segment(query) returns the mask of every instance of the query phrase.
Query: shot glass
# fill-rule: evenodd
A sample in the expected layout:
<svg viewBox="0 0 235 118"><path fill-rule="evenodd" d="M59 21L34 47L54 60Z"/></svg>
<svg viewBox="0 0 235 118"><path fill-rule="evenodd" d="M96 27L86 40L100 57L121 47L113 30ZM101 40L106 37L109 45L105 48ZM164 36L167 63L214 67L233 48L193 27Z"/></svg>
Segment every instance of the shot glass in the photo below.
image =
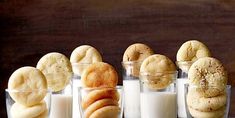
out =
<svg viewBox="0 0 235 118"><path fill-rule="evenodd" d="M188 115L186 115L185 104L184 89L184 84L187 84L188 82L188 71L191 66L193 62L191 61L177 61L176 64L178 68L178 77L176 81L177 85L177 98L178 108L178 112L177 116L180 118L184 118Z"/></svg>
<svg viewBox="0 0 235 118"><path fill-rule="evenodd" d="M79 106L80 110L80 117L77 118L87 118L97 116L95 117L116 118L123 118L123 88L122 86L118 86L115 88L109 88L105 87L95 88L88 88L78 87L78 99L79 103L77 105Z"/></svg>
<svg viewBox="0 0 235 118"><path fill-rule="evenodd" d="M141 118L176 118L177 116L177 102L176 83L175 81L177 77L177 72L173 71L175 72L161 72L153 74L145 73L141 73L140 76L140 100Z"/></svg>
<svg viewBox="0 0 235 118"><path fill-rule="evenodd" d="M141 64L141 62L133 61L128 61L126 62L122 62L123 69L122 73L123 77L123 80L124 96L125 101L124 106L124 114L125 118L140 118L140 91L139 76L139 72Z"/></svg>
<svg viewBox="0 0 235 118"><path fill-rule="evenodd" d="M231 97L231 85L226 85L226 89L217 96L213 97L206 98L206 97L201 96L201 98L195 98L198 97L194 95L197 95L201 95L203 93L198 93L203 91L198 91L198 87L187 84L185 84L185 107L187 115L187 118L205 117L212 118L218 117L219 118L229 118L230 101ZM193 94L194 96L194 98L193 100L197 100L198 101L203 102L203 101L208 103L208 105L205 105L204 111L197 110L202 107L201 106L189 105L189 102L192 103L191 99L189 99L187 98L189 94ZM216 105L213 103L210 102L216 102L217 105L219 101L221 104L219 108L215 107ZM216 89L216 87L209 87L209 89L212 88L212 89ZM224 101L221 99L226 99L226 101ZM213 107L215 108L210 108ZM192 93L193 91L194 93ZM195 93L196 91L197 93ZM219 98L220 100L218 100ZM211 100L212 99L214 100Z"/></svg>
<svg viewBox="0 0 235 118"><path fill-rule="evenodd" d="M32 90L28 91L20 90L15 90L5 89L6 104L7 114L8 118L23 117L32 118L37 117L44 118L48 118L50 116L51 100L51 91L49 90ZM38 93L42 93L42 92L44 93L45 91L46 95L42 101L41 102L41 103L45 102L46 106L47 107L43 110L38 112L32 112L32 110L37 108L40 103L32 106L27 106L21 105L15 101L14 100L11 96L10 94L21 95L26 95L34 93L36 94ZM31 108L31 112L30 110Z"/></svg>

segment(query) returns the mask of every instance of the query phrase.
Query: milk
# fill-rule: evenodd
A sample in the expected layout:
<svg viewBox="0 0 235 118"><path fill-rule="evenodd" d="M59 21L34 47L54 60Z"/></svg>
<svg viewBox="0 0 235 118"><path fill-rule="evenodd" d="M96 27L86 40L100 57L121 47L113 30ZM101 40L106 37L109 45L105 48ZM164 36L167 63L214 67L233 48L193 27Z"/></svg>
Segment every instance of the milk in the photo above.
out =
<svg viewBox="0 0 235 118"><path fill-rule="evenodd" d="M137 79L133 80L125 80L123 81L124 93L124 112L125 118L140 118L140 87L139 80Z"/></svg>
<svg viewBox="0 0 235 118"><path fill-rule="evenodd" d="M80 76L75 76L75 78L73 80L73 118L80 118L79 104L78 101L78 87L79 87L83 86L81 85L81 81Z"/></svg>
<svg viewBox="0 0 235 118"><path fill-rule="evenodd" d="M188 79L186 78L178 78L177 81L177 96L178 110L178 117L182 118L186 118L187 117L186 113L185 104L185 97L184 84L188 83Z"/></svg>
<svg viewBox="0 0 235 118"><path fill-rule="evenodd" d="M141 118L176 118L177 116L177 108L176 97L176 93L174 92L142 92L140 93L141 109Z"/></svg>
<svg viewBox="0 0 235 118"><path fill-rule="evenodd" d="M52 94L51 97L51 107L50 118L72 118L72 97L71 95L61 94Z"/></svg>

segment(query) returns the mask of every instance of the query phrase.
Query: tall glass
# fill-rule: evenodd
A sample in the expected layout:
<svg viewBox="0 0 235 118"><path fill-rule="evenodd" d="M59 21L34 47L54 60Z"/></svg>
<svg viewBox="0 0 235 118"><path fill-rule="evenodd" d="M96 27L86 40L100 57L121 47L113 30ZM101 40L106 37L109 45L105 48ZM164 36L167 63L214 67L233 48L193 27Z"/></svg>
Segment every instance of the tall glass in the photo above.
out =
<svg viewBox="0 0 235 118"><path fill-rule="evenodd" d="M104 118L123 118L123 88L122 86L118 86L115 88L109 88L105 87L95 88L88 88L78 87L78 103L80 110L80 112L81 116L77 118L87 118L91 117Z"/></svg>
<svg viewBox="0 0 235 118"><path fill-rule="evenodd" d="M47 90L33 90L29 91L15 90L5 89L6 104L7 114L8 118L23 117L32 118L37 117L44 118L48 118L50 114L51 102L51 91ZM44 92L46 93L46 95L43 100L43 101L40 102L40 104L32 105L34 106L28 106L20 105L19 103L17 104L10 95L11 94L26 95L30 93L30 94L35 93L35 94ZM47 104L46 105L46 106L43 105ZM42 109L37 109L40 108Z"/></svg>
<svg viewBox="0 0 235 118"><path fill-rule="evenodd" d="M188 115L186 115L186 111L184 106L185 106L184 88L184 84L187 84L188 82L188 71L191 66L193 62L191 61L177 61L176 64L178 68L178 77L176 83L177 81L177 98L178 108L178 112L177 116L180 118L184 118Z"/></svg>
<svg viewBox="0 0 235 118"><path fill-rule="evenodd" d="M173 71L175 72L164 72L152 74L145 73L141 73L140 78L140 101L141 114L141 118L176 118L177 116L177 98L176 87L176 83L175 81L177 76L177 72Z"/></svg>
<svg viewBox="0 0 235 118"><path fill-rule="evenodd" d="M65 87L66 88L62 90L57 92L52 92L51 101L51 111L50 118L72 118L72 105L73 107L72 99L73 101L72 92L72 81L70 81L70 83Z"/></svg>
<svg viewBox="0 0 235 118"><path fill-rule="evenodd" d="M140 93L139 76L139 71L141 63L142 62L129 61L127 62L122 62L123 69L122 73L123 77L124 97L125 101L124 106L124 114L125 118L140 118Z"/></svg>
<svg viewBox="0 0 235 118"><path fill-rule="evenodd" d="M230 101L231 97L231 85L226 85L226 89L217 96L213 97L208 97L210 98L203 97L201 92L202 92L198 87L189 85L190 84L185 84L185 106L187 114L187 118L203 117L212 118L229 118ZM210 87L207 89L216 89L216 87ZM202 107L203 109L203 110L201 109ZM194 95L193 97L191 96ZM202 105L203 103L203 107ZM197 104L194 104L195 103Z"/></svg>
<svg viewBox="0 0 235 118"><path fill-rule="evenodd" d="M81 75L84 69L90 65L92 63L72 63L72 67L73 69L74 75L72 79L73 83L73 105L74 103L73 108L73 118L78 118L80 116L79 112L79 108L77 104L78 104L78 90L77 88L82 86L81 79Z"/></svg>

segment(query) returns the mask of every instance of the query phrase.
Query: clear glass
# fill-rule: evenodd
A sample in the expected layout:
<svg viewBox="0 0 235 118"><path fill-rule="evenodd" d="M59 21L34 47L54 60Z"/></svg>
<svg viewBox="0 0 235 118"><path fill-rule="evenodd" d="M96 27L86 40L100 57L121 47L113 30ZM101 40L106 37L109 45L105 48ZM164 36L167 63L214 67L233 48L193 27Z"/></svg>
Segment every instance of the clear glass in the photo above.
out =
<svg viewBox="0 0 235 118"><path fill-rule="evenodd" d="M73 104L78 104L78 90L77 88L82 86L81 79L81 75L84 69L90 65L92 63L72 63L72 66L74 74L72 79L73 83ZM73 105L73 118L78 118L80 115L78 111L79 111L79 107L77 105Z"/></svg>
<svg viewBox="0 0 235 118"><path fill-rule="evenodd" d="M123 69L122 73L123 77L123 80L124 96L125 101L124 106L124 114L125 118L140 118L140 92L139 75L139 71L141 63L142 62L127 61L129 62L122 62Z"/></svg>
<svg viewBox="0 0 235 118"><path fill-rule="evenodd" d="M185 84L185 95L184 95L186 99L185 100L185 107L187 114L187 118L204 117L205 117L206 114L206 117L211 118L209 117L214 118L216 117L221 118L229 118L229 111L230 107L231 91L231 85L227 85L225 91L224 90L224 95L225 99L227 99L223 102L221 102L223 97L220 96L224 96L222 95L219 95L215 97L205 98L203 96L203 100L200 98L195 98L193 99L202 102L204 101L209 104L204 106L208 106L206 107L213 105L211 106L216 106L215 104L218 104L220 100L221 103L220 108L215 109L215 107L214 108L213 110L210 108L209 107L210 111L199 111L194 108L193 108L190 106L188 104L189 99L187 98L189 93L192 92L197 92L197 87L195 86L190 86L189 84ZM193 95L198 95L198 93L193 93ZM215 99L216 101L214 105L213 102ZM200 103L195 104L197 105ZM200 106L196 106L198 107Z"/></svg>
<svg viewBox="0 0 235 118"><path fill-rule="evenodd" d="M66 88L62 90L57 92L52 92L51 99L51 111L50 118L72 118L72 107L73 105L72 100L73 100L72 93L72 81L65 87Z"/></svg>
<svg viewBox="0 0 235 118"><path fill-rule="evenodd" d="M47 90L40 90L40 92L46 91L44 92L47 93L43 100L46 104L46 109L42 108L45 110L39 111L35 110L36 108L36 106L27 107L25 106L20 105L21 107L18 105L14 104L16 103L10 95L11 94L24 94L35 93L39 92L39 90L27 91L23 91L15 90L5 89L6 102L7 114L8 118L14 118L17 114L17 117L23 117L32 118L37 117L44 118L48 118L50 114L51 106L51 91ZM11 106L15 105L14 108ZM16 110L18 111L13 111ZM18 109L16 108L20 108ZM34 109L34 113L33 111ZM15 110L12 110L13 109Z"/></svg>
<svg viewBox="0 0 235 118"><path fill-rule="evenodd" d="M77 118L88 118L93 115L93 116L96 115L96 117L115 118L123 118L123 88L122 86L118 86L115 88L109 88L105 87L95 88L88 88L78 87L78 101L79 101L78 105L80 109L80 112L81 116ZM112 100L116 101L116 105L112 102L103 102L106 100ZM108 107L109 109L115 107L115 110L107 110ZM100 114L97 114L101 112L99 111L104 111ZM85 107L84 108L84 103L87 106ZM118 98L118 102L117 100ZM115 115L116 113L116 117ZM113 92L110 92L111 91Z"/></svg>
<svg viewBox="0 0 235 118"><path fill-rule="evenodd" d="M177 116L180 118L184 118L187 117L185 107L184 108L185 104L184 89L184 84L187 84L188 82L188 71L191 66L193 62L191 61L177 61L176 64L178 68L178 77L176 83L177 81L177 100L178 108L178 112Z"/></svg>
<svg viewBox="0 0 235 118"><path fill-rule="evenodd" d="M177 116L177 102L176 83L175 81L177 77L177 72L173 71L175 72L171 72L155 73L154 75L146 73L141 73L140 78L140 104L141 114L141 118L176 118Z"/></svg>

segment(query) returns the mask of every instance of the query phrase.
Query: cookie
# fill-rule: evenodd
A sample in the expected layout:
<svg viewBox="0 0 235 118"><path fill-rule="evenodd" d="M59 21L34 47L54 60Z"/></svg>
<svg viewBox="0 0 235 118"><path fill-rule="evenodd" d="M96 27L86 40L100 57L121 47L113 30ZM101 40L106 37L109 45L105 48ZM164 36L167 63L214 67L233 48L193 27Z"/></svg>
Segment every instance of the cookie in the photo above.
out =
<svg viewBox="0 0 235 118"><path fill-rule="evenodd" d="M83 72L81 78L82 83L84 87L91 87L89 88L96 87L116 87L116 86L118 82L118 75L115 69L110 65L106 63L102 62L97 62L88 66Z"/></svg>
<svg viewBox="0 0 235 118"><path fill-rule="evenodd" d="M80 46L73 50L73 51L70 57L70 62L72 63L73 71L75 74L80 75L81 75L83 71L87 66L88 65L92 63L98 62L102 62L102 58L99 52L93 47L89 45L83 45L81 46Z"/></svg>
<svg viewBox="0 0 235 118"><path fill-rule="evenodd" d="M44 102L42 102L40 103L30 107L25 106L18 103L14 103L12 106L10 111L12 118L34 118L38 116L44 112L44 110L45 112L47 108L46 107L46 103Z"/></svg>
<svg viewBox="0 0 235 118"><path fill-rule="evenodd" d="M172 83L174 78L175 78L176 68L173 62L167 57L163 55L157 54L153 54L155 55L150 56L144 60L142 64L141 65L140 71L141 73L141 79L143 80L147 80L149 88L150 87L156 89L161 89L165 88L170 84Z"/></svg>
<svg viewBox="0 0 235 118"><path fill-rule="evenodd" d="M106 106L104 107L103 107L97 110L91 114L90 118L118 118L120 112L120 108L117 106Z"/></svg>
<svg viewBox="0 0 235 118"><path fill-rule="evenodd" d="M118 101L111 99L103 99L99 100L90 105L85 111L84 114L85 118L89 118L92 113L98 109L99 109L106 106L118 106Z"/></svg>
<svg viewBox="0 0 235 118"><path fill-rule="evenodd" d="M199 91L198 93L196 88L192 88L194 89L190 89L188 92L187 98L187 102L188 106L189 106L194 109L197 110L205 112L215 111L226 105L226 98L227 98L225 94L220 95L213 97L209 98L205 98L204 95L203 97Z"/></svg>
<svg viewBox="0 0 235 118"><path fill-rule="evenodd" d="M154 54L153 50L148 46L144 44L139 43L135 43L135 44L130 45L125 51L123 55L123 67L124 67L126 71L128 71L130 75L137 77L139 77L139 73L141 64L145 58L149 57L149 56Z"/></svg>
<svg viewBox="0 0 235 118"><path fill-rule="evenodd" d="M223 107L215 111L208 112L204 112L196 110L190 107L188 107L190 114L195 118L219 118L223 117L223 116L225 113L225 107Z"/></svg>
<svg viewBox="0 0 235 118"><path fill-rule="evenodd" d="M46 110L38 116L34 118L49 118L48 115L48 109L44 109Z"/></svg>
<svg viewBox="0 0 235 118"><path fill-rule="evenodd" d="M31 106L41 102L46 95L47 91L47 82L45 77L41 71L33 67L26 66L28 67L23 67L18 69L11 75L9 79L8 84L9 93L13 100L23 105L27 106Z"/></svg>
<svg viewBox="0 0 235 118"><path fill-rule="evenodd" d="M70 62L68 58L62 54L54 52L53 53L49 53L45 55L41 58L37 64L37 68L43 72L43 73L46 77L48 85L49 88L54 92L60 91L64 89L69 83L72 76L72 67Z"/></svg>
<svg viewBox="0 0 235 118"><path fill-rule="evenodd" d="M90 92L83 98L82 103L82 108L85 109L93 103L98 100L107 98L112 99L118 101L119 99L119 93L113 88L104 88L100 89L94 90Z"/></svg>
<svg viewBox="0 0 235 118"><path fill-rule="evenodd" d="M176 56L177 56L177 61L193 61L193 62L200 58L205 57L210 57L211 55L211 54L208 48L207 47L207 46L200 42L196 40L192 40L185 42L179 49Z"/></svg>
<svg viewBox="0 0 235 118"><path fill-rule="evenodd" d="M220 61L214 58L209 57L199 58L196 62L194 62L190 68L188 73L189 83L190 85L195 86L199 89L197 90L202 92L201 93L205 96L203 97L213 97L224 93L227 84L228 76L226 71Z"/></svg>

